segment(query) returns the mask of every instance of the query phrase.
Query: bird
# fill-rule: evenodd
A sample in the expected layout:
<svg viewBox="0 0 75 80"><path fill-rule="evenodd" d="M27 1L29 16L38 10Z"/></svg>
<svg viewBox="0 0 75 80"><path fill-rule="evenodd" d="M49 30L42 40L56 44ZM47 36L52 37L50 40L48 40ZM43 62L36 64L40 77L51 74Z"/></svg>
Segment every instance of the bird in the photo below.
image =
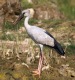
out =
<svg viewBox="0 0 75 80"><path fill-rule="evenodd" d="M40 49L39 59L38 68L31 72L33 72L33 75L37 75L40 76L42 71L43 62L44 58L43 47L46 46L47 46L56 50L57 53L61 55L61 58L65 58L65 52L62 47L60 43L47 31L45 29L32 25L31 26L28 22L31 17L32 17L30 12L33 12L34 13L33 9L26 9L22 11L20 15L16 21L16 25L23 17L25 17L24 24L24 26L29 36L29 38L30 36L32 40L37 44L38 44L38 45Z"/></svg>

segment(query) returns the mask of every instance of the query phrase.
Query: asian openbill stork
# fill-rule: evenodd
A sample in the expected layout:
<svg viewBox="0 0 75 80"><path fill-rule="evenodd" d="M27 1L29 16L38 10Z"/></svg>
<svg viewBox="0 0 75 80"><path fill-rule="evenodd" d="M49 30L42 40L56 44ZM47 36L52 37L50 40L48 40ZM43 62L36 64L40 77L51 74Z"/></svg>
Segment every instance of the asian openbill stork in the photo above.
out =
<svg viewBox="0 0 75 80"><path fill-rule="evenodd" d="M51 34L45 30L36 26L31 26L33 25L28 24L28 22L31 16L30 11L32 9L25 9L27 10L23 10L20 15L16 22L17 24L25 15L26 17L24 21L24 25L26 30L28 34L32 39L33 41L39 45L40 49L40 56L39 60L38 69L34 70L33 73L35 75L39 75L40 76L42 69L42 65L44 57L43 50L43 46L47 46L55 49L57 52L58 53L60 54L62 58L65 58L64 53L65 55L65 53L62 47L61 46Z"/></svg>

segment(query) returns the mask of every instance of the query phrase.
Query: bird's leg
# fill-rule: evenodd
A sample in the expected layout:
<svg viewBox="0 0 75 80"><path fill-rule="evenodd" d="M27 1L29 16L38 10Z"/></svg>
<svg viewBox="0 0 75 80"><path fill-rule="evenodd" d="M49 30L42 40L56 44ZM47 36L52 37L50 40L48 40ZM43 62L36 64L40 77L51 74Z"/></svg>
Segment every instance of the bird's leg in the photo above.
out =
<svg viewBox="0 0 75 80"><path fill-rule="evenodd" d="M37 68L34 72L33 70L33 75L39 75L39 78L42 70L43 56L41 52L40 54L41 54L39 59L38 70Z"/></svg>
<svg viewBox="0 0 75 80"><path fill-rule="evenodd" d="M43 53L40 53L39 63L38 66L38 70L40 74L41 72L43 60Z"/></svg>
<svg viewBox="0 0 75 80"><path fill-rule="evenodd" d="M40 46L40 56L39 60L38 69L37 68L34 72L33 70L33 75L39 75L39 78L42 70L43 57L43 51L42 50L43 46Z"/></svg>

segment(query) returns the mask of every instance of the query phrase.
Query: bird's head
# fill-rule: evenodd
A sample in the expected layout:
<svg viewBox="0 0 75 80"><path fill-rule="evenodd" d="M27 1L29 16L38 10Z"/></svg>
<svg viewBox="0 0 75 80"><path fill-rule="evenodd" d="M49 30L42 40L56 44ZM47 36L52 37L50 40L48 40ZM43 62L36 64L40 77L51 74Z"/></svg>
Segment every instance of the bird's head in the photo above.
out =
<svg viewBox="0 0 75 80"><path fill-rule="evenodd" d="M20 15L16 22L16 24L24 17L28 17L32 18L34 14L34 10L31 8L29 9L23 10Z"/></svg>
<svg viewBox="0 0 75 80"><path fill-rule="evenodd" d="M27 10L23 10L21 13L22 16L23 14L23 18L25 16L27 16L25 17L30 16L30 10L28 8Z"/></svg>

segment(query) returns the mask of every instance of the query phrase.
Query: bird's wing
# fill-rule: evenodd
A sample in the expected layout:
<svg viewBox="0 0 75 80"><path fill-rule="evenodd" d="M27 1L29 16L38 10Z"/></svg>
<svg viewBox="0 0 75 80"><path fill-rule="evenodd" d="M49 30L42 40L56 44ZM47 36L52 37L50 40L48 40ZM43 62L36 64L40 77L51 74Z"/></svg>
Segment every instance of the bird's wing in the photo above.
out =
<svg viewBox="0 0 75 80"><path fill-rule="evenodd" d="M50 33L43 29L38 27L37 27L33 29L32 28L32 32L31 30L33 38L38 44L42 44L47 46L52 47L61 55L64 55L65 53L61 45L60 46L60 42L59 44L56 40Z"/></svg>
<svg viewBox="0 0 75 80"><path fill-rule="evenodd" d="M45 33L54 39L55 39L49 32L45 31Z"/></svg>
<svg viewBox="0 0 75 80"><path fill-rule="evenodd" d="M37 29L38 29L44 32L48 35L54 39L55 39L49 32L39 27L35 26L33 27Z"/></svg>
<svg viewBox="0 0 75 80"><path fill-rule="evenodd" d="M53 47L54 45L54 38L47 33L47 31L41 28L37 27L33 27L30 32L30 36L33 40L39 44L48 45Z"/></svg>

